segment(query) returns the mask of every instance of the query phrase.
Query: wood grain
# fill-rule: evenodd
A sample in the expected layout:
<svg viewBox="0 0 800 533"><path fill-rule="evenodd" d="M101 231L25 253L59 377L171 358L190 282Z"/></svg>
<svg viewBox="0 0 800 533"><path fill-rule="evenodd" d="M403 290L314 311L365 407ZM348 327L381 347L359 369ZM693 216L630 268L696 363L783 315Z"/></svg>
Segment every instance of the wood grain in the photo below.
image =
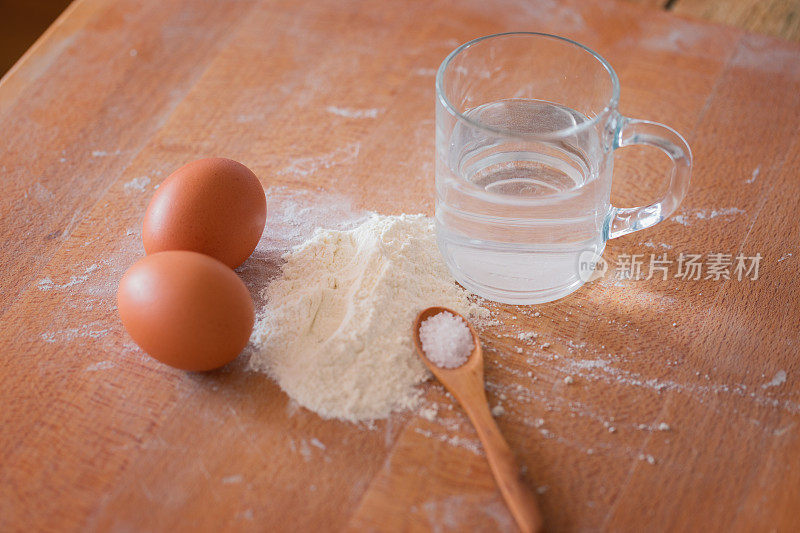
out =
<svg viewBox="0 0 800 533"><path fill-rule="evenodd" d="M663 9L690 19L706 21L731 26L796 42L800 40L800 0L626 0L626 2L658 9Z"/></svg>
<svg viewBox="0 0 800 533"><path fill-rule="evenodd" d="M794 0L677 0L671 7L672 11L681 15L739 27L751 31L765 34L793 41L800 41L800 1Z"/></svg>
<svg viewBox="0 0 800 533"><path fill-rule="evenodd" d="M671 4L676 0L671 1L669 0L626 0L626 1L640 5L648 6L654 8L667 9L667 6Z"/></svg>
<svg viewBox="0 0 800 533"><path fill-rule="evenodd" d="M433 212L433 71L453 46L479 35L521 28L562 34L590 45L610 60L622 80L622 113L665 122L685 134L696 156L693 183L677 218L609 243L605 256L613 265L625 254L738 252L763 256L759 280L599 279L564 300L530 308L492 305L499 324L482 330L488 402L506 409L496 422L536 488L547 530L796 530L800 483L800 284L797 280L800 228L796 222L800 144L800 45L689 20L634 4L528 1L387 3L315 1L179 1L164 3L79 0L0 84L0 127L4 133L0 206L0 374L0 530L43 530L514 531L514 525L492 478L476 434L456 404L435 383L425 385L425 407L439 411L433 420L404 412L370 426L328 421L297 407L265 376L245 371L244 358L207 376L182 373L153 362L130 341L117 319L113 293L124 270L143 254L139 223L155 186L179 165L202 156L228 156L252 167L267 189L272 224L262 249L239 270L255 296L279 267L278 252L309 233L325 211L371 209L382 213ZM657 197L665 166L649 151L627 148L617 153L613 202L635 206ZM282 206L298 206L309 220L289 218Z"/></svg>

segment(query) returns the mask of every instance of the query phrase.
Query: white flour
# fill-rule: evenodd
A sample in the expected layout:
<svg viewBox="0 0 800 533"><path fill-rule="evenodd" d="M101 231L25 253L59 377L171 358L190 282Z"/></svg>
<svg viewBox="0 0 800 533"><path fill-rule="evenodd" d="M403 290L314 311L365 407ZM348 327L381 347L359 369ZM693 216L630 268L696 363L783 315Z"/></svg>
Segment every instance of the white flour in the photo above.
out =
<svg viewBox="0 0 800 533"><path fill-rule="evenodd" d="M428 305L448 306L465 316L486 317L489 312L470 302L465 291L455 284L438 252L432 220L421 215L372 216L353 229L346 231L318 230L311 239L285 254L281 275L264 290L265 305L260 311L251 341L254 346L249 365L253 369L268 372L294 400L324 417L355 421L385 418L393 411L416 408L421 393L416 386L428 378L428 373L412 349L411 328L416 314Z"/></svg>

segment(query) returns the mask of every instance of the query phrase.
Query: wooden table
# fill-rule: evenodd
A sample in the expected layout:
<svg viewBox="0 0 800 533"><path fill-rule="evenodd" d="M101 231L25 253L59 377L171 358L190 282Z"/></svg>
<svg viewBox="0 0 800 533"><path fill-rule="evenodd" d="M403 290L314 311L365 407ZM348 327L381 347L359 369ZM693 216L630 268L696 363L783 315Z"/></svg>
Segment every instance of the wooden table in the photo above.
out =
<svg viewBox="0 0 800 533"><path fill-rule="evenodd" d="M514 530L471 427L438 386L428 383L424 402L440 411L433 421L405 412L369 427L324 420L296 406L265 376L246 372L242 360L207 376L175 371L149 359L130 341L115 313L115 290L122 272L141 255L140 220L154 188L173 168L200 156L225 155L249 165L264 181L272 211L297 193L311 203L347 198L353 209L433 213L433 71L455 45L482 34L525 29L563 34L590 45L608 58L621 76L623 113L666 122L686 135L696 155L693 183L678 216L652 229L610 242L605 256L613 266L632 254L666 253L676 263L681 253L762 256L758 278L683 280L672 265L669 279L618 279L615 272L558 302L532 308L493 306L499 325L484 329L489 399L506 410L497 420L537 490L549 530L797 530L800 495L800 310L798 199L800 195L800 46L680 18L643 6L605 2L496 1L432 2L301 1L157 2L78 0L0 84L2 151L0 326L0 530L438 530ZM618 153L613 201L629 206L655 197L666 165L649 151L630 147ZM280 263L258 253L241 271L255 292ZM525 330L539 333L531 342L515 338Z"/></svg>
<svg viewBox="0 0 800 533"><path fill-rule="evenodd" d="M689 18L705 20L729 25L793 41L800 41L800 1L796 0L625 0L666 10Z"/></svg>

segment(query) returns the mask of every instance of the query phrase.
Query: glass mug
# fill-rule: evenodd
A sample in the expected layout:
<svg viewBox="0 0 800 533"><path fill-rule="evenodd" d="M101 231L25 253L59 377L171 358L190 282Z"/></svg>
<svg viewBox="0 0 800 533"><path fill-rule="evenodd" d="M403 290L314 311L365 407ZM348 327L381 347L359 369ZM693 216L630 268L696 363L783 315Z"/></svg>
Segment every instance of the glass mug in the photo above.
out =
<svg viewBox="0 0 800 533"><path fill-rule="evenodd" d="M468 290L489 300L517 304L534 304L555 300L576 291L588 278L586 273L602 255L606 241L656 224L674 212L687 192L693 158L686 142L677 132L662 124L623 117L618 113L619 83L616 73L605 59L587 47L565 38L541 33L517 32L480 37L457 48L443 61L436 75L436 229L438 246L454 278ZM660 201L645 207L617 208L610 201L614 149L634 144L653 146L662 150L672 161L668 191Z"/></svg>

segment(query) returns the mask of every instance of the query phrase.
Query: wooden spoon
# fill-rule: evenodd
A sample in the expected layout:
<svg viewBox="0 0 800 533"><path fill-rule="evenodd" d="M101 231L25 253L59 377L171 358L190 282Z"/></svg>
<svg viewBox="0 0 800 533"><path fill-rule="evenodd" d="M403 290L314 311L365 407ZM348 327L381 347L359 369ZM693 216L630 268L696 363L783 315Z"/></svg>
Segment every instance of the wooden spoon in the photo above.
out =
<svg viewBox="0 0 800 533"><path fill-rule="evenodd" d="M501 434L489 410L484 388L482 351L478 336L468 321L452 310L441 307L431 307L422 311L417 317L414 323L413 337L417 351L425 365L458 401L469 417L483 445L491 470L509 509L520 529L525 533L542 531L542 518L534 495L523 481L511 450ZM462 318L469 328L474 341L474 348L469 358L462 366L450 369L439 367L430 361L423 350L419 335L419 329L422 322L428 318L445 311Z"/></svg>

